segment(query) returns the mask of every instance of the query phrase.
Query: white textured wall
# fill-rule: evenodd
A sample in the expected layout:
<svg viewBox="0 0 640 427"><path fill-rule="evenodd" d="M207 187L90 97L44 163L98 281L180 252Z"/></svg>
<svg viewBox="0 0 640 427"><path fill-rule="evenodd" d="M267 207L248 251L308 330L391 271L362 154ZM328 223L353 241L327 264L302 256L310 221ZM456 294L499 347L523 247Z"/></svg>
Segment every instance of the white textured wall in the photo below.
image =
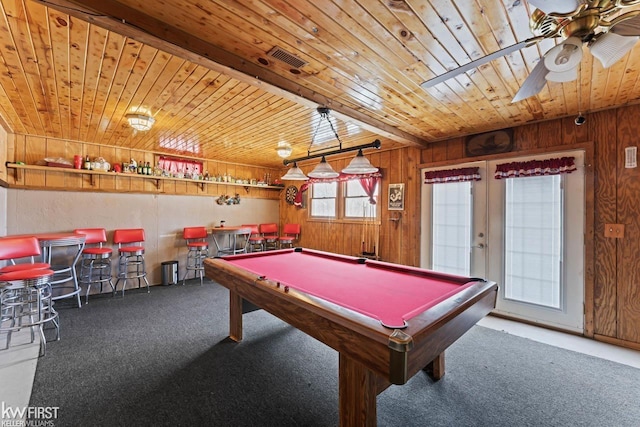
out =
<svg viewBox="0 0 640 427"><path fill-rule="evenodd" d="M186 253L185 241L181 238L183 228L187 226L203 226L212 227L219 224L220 220L225 220L227 226L249 223L279 222L279 201L275 200L243 198L239 205L217 205L214 197L146 194L44 191L9 189L0 188L0 213L6 212L6 216L0 220L0 235L46 232L67 232L76 228L105 227L111 242L114 228L145 228L145 257L150 284L161 284L161 261L179 260L181 279L183 275Z"/></svg>
<svg viewBox="0 0 640 427"><path fill-rule="evenodd" d="M0 186L0 236L7 235L7 214L6 216L7 208L7 192L8 192L6 188Z"/></svg>

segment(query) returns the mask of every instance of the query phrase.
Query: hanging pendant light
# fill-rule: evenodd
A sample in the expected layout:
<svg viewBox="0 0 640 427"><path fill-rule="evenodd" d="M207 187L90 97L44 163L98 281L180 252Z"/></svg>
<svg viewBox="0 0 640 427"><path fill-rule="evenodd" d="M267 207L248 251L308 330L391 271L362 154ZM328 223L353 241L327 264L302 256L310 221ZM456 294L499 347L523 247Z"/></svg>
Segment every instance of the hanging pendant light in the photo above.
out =
<svg viewBox="0 0 640 427"><path fill-rule="evenodd" d="M356 157L354 157L346 168L342 169L342 173L349 174L364 174L377 172L378 168L374 167L369 161L363 154L362 149L359 149Z"/></svg>
<svg viewBox="0 0 640 427"><path fill-rule="evenodd" d="M339 176L339 173L334 170L326 161L325 156L322 156L321 162L314 168L312 172L308 173L309 177L316 178L335 178Z"/></svg>
<svg viewBox="0 0 640 427"><path fill-rule="evenodd" d="M286 174L280 178L283 180L307 180L309 179L297 165L298 164L294 162L294 164L292 168L288 170Z"/></svg>

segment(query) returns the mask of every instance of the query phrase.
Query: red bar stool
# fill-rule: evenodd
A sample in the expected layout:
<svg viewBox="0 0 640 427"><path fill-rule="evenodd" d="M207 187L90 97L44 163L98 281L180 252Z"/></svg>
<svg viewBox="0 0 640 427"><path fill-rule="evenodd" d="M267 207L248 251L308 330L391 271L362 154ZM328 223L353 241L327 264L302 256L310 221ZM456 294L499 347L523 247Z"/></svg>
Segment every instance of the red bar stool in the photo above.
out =
<svg viewBox="0 0 640 427"><path fill-rule="evenodd" d="M264 239L264 249L267 250L274 249L278 249L278 242L279 238L278 231L278 225L275 223L267 223L263 224L260 224L259 228L260 232Z"/></svg>
<svg viewBox="0 0 640 427"><path fill-rule="evenodd" d="M250 252L259 251L264 251L264 237L260 234L258 224L244 224L240 226L243 228L247 228L251 229L251 233L248 242L248 248Z"/></svg>
<svg viewBox="0 0 640 427"><path fill-rule="evenodd" d="M85 246L81 254L79 279L79 283L87 286L85 298L85 303L88 303L88 298L92 284L99 284L101 294L105 282L109 283L113 294L115 294L115 288L112 279L111 257L113 252L112 248L108 247L103 247L103 243L108 242L105 228L85 228L83 229L75 229L73 233L86 235Z"/></svg>
<svg viewBox="0 0 640 427"><path fill-rule="evenodd" d="M114 231L113 242L118 245L119 256L118 269L118 277L113 291L117 290L118 283L123 279L122 293L124 297L127 279L138 279L138 289L141 285L141 279L144 279L147 287L147 292L149 292L149 284L146 275L146 269L144 257L145 249L141 244L145 241L145 236L144 229L119 229Z"/></svg>
<svg viewBox="0 0 640 427"><path fill-rule="evenodd" d="M289 248L293 247L293 243L299 238L300 232L300 228L301 230L300 224L295 224L289 223L284 225L283 230L283 235L279 237L280 247L284 248L288 247Z"/></svg>
<svg viewBox="0 0 640 427"><path fill-rule="evenodd" d="M209 243L207 242L208 234L206 227L202 226L195 227L185 227L183 230L183 238L185 239L188 250L187 254L186 269L183 279L183 286L189 271L194 271L194 278L199 275L201 287L203 283L204 267L203 262L208 256Z"/></svg>
<svg viewBox="0 0 640 427"><path fill-rule="evenodd" d="M40 356L44 356L46 352L46 338L44 332L45 324L51 322L56 332L56 340L60 340L60 332L57 312L53 309L52 293L50 281L54 274L52 269L22 269L0 275L0 333L7 332L6 349L10 346L12 333L25 328L30 328L31 334L31 343L35 341L35 330L37 329L40 335Z"/></svg>
<svg viewBox="0 0 640 427"><path fill-rule="evenodd" d="M0 261L8 261L10 264L0 268L0 274L28 269L50 269L50 263L36 263L35 258L41 256L41 251L38 239L32 236L22 236L20 237L6 237L0 239ZM15 260L20 260L24 258L27 262L16 264Z"/></svg>

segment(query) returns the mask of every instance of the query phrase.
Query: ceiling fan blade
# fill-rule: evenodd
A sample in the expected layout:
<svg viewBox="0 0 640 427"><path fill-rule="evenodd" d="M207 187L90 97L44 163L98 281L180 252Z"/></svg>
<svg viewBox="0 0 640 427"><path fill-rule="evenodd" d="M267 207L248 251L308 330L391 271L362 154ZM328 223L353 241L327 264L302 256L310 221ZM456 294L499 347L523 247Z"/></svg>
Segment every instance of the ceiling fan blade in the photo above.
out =
<svg viewBox="0 0 640 427"><path fill-rule="evenodd" d="M480 66L495 59L499 58L538 42L541 38L537 36L536 38L528 39L511 46L506 47L495 52L461 66L424 82L420 84L424 89L428 88L452 78L458 75Z"/></svg>
<svg viewBox="0 0 640 427"><path fill-rule="evenodd" d="M546 14L553 13L561 13L559 14L569 13L575 11L582 2L578 0L529 0L528 3L538 9L546 13Z"/></svg>
<svg viewBox="0 0 640 427"><path fill-rule="evenodd" d="M526 79L514 97L511 102L514 103L535 95L540 92L547 82L546 77L549 71L544 64L544 58L541 58L537 65L534 68L531 73Z"/></svg>
<svg viewBox="0 0 640 427"><path fill-rule="evenodd" d="M640 36L640 15L629 19L625 19L618 23L614 25L610 31L621 36Z"/></svg>

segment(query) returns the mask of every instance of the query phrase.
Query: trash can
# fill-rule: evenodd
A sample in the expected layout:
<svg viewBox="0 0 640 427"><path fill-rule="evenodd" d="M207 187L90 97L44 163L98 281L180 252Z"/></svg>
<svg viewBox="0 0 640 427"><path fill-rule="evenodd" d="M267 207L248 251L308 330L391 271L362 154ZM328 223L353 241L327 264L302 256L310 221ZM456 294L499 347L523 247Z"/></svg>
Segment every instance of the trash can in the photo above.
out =
<svg viewBox="0 0 640 427"><path fill-rule="evenodd" d="M166 261L161 263L161 275L162 285L167 286L173 284L178 284L178 261L173 260L171 261Z"/></svg>

